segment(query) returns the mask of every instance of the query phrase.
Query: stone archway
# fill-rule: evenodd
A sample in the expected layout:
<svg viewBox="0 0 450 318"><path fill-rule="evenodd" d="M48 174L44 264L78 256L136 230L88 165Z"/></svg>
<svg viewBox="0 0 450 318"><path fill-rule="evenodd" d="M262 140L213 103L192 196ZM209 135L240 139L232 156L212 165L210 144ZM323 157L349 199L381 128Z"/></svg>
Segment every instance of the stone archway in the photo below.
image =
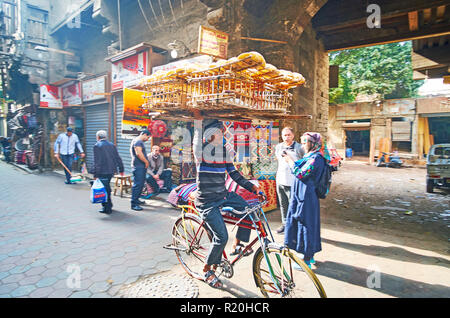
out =
<svg viewBox="0 0 450 318"><path fill-rule="evenodd" d="M305 131L316 131L326 134L328 121L328 89L329 85L328 74L328 56L321 42L317 39L316 34L311 24L312 19L322 7L326 4L327 0L201 0L201 2L208 6L208 23L218 29L230 34L229 56L233 56L246 51L257 51L263 54L267 61L279 68L291 70L302 73L307 81L304 87L298 88L293 91L293 100L291 114L309 114L314 117L309 120L303 120L287 121L281 124L295 127L297 138ZM241 37L261 38L287 42L286 44L245 40Z"/></svg>

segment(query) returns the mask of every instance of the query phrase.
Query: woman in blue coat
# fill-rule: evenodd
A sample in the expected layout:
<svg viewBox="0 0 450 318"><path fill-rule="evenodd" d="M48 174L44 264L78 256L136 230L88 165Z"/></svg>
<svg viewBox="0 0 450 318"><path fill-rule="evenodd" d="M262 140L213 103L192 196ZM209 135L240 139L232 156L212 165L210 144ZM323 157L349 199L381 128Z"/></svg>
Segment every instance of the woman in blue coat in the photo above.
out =
<svg viewBox="0 0 450 318"><path fill-rule="evenodd" d="M320 223L320 204L319 199L316 193L316 186L319 182L320 177L329 158L327 150L319 133L306 132L301 138L301 142L305 152L304 157L296 162L287 155L283 157L289 164L294 175L296 176L291 195L287 216L285 232L285 245L304 255L304 261L310 268L314 261L313 255L321 250Z"/></svg>

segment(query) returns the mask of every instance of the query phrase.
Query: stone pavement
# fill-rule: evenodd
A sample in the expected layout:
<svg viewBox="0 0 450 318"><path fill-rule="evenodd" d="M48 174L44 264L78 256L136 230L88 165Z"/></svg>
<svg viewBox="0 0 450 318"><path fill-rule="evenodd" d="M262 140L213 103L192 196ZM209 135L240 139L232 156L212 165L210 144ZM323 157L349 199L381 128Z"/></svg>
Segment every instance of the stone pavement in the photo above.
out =
<svg viewBox="0 0 450 318"><path fill-rule="evenodd" d="M170 229L178 211L171 209L163 200L154 200L151 207L146 205L144 211L137 212L130 209L130 202L128 198L113 197L114 211L112 215L105 215L97 212L100 206L89 203L89 185L85 182L72 185L66 185L62 176L52 172L41 174L29 174L3 162L0 162L0 297L114 297L122 285L135 282L140 276L158 273L170 270L178 262L172 252L162 248L163 243L170 242Z"/></svg>

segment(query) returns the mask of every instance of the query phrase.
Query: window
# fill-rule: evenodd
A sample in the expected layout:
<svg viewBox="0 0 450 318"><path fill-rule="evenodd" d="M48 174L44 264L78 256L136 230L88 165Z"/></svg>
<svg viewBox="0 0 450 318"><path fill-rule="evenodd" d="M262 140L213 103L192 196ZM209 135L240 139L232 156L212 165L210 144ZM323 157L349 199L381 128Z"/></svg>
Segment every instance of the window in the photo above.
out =
<svg viewBox="0 0 450 318"><path fill-rule="evenodd" d="M4 27L3 34L10 35L14 34L17 30L18 25L16 24L18 23L16 15L16 0L10 0L7 2L3 2L0 6L0 8L3 13L3 19Z"/></svg>
<svg viewBox="0 0 450 318"><path fill-rule="evenodd" d="M27 37L28 35L27 41L39 44L47 45L48 23L48 12L32 6L28 6L27 32Z"/></svg>

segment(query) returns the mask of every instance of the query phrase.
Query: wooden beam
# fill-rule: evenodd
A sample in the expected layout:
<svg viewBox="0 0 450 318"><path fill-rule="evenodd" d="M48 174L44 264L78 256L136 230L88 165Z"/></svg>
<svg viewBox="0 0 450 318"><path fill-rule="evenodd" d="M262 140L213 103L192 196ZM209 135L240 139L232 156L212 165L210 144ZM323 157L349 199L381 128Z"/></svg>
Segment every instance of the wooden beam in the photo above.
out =
<svg viewBox="0 0 450 318"><path fill-rule="evenodd" d="M314 29L316 30L325 30L330 27L340 28L341 26L350 22L360 24L365 23L368 16L367 10L368 2L357 0L346 0L344 5L342 0L329 0L316 15L312 20ZM381 7L381 18L384 19L397 16L405 15L413 9L419 11L426 9L448 5L448 1L442 0L415 0L403 1L379 0L375 2Z"/></svg>
<svg viewBox="0 0 450 318"><path fill-rule="evenodd" d="M288 42L287 41L283 41L267 39L258 38L246 37L240 37L240 39L256 41L267 42L275 43L288 44Z"/></svg>
<svg viewBox="0 0 450 318"><path fill-rule="evenodd" d="M411 11L413 12L408 12L408 16L409 28L410 31L416 31L419 29L418 18L418 11Z"/></svg>
<svg viewBox="0 0 450 318"><path fill-rule="evenodd" d="M325 49L329 52L365 47L405 41L415 40L448 35L450 34L450 28L448 24L446 25L439 25L431 26L426 28L422 28L418 31L412 32L405 32L398 34L394 34L386 36L382 36L378 37L374 36L369 38L369 37L354 41L345 43L341 38L335 38L334 43L330 42L330 38L324 37L323 42L325 45ZM368 30L369 35L375 32L369 32L375 30Z"/></svg>

